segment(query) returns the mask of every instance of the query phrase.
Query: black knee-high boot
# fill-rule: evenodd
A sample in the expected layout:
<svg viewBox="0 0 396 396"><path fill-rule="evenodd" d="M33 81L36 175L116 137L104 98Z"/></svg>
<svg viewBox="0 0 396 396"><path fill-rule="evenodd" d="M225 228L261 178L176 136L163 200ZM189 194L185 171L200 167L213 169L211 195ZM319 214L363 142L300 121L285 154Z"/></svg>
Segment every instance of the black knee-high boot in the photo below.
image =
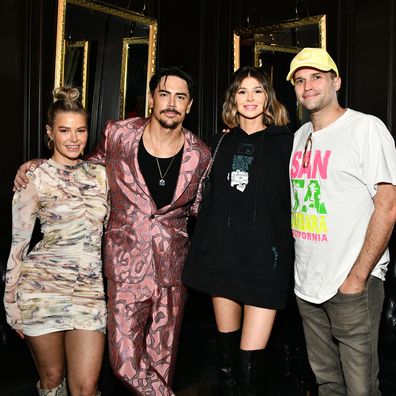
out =
<svg viewBox="0 0 396 396"><path fill-rule="evenodd" d="M219 387L222 396L237 396L237 363L241 332L238 330L236 331L227 333L217 332L218 367Z"/></svg>
<svg viewBox="0 0 396 396"><path fill-rule="evenodd" d="M239 391L238 395L243 396L264 396L268 395L268 362L267 349L257 350L249 351L241 350L239 351L238 366L238 379Z"/></svg>

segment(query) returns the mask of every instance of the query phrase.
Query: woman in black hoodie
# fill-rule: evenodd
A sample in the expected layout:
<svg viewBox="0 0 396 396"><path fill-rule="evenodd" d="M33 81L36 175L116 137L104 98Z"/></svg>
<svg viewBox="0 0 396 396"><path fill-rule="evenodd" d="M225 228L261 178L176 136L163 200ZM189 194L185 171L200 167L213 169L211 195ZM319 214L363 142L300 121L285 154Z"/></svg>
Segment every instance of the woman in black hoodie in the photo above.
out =
<svg viewBox="0 0 396 396"><path fill-rule="evenodd" d="M290 224L290 190L288 170L294 136L287 126L288 118L286 109L277 99L270 81L259 69L246 65L234 73L233 80L226 92L222 115L224 123L230 128L230 132L216 136L214 160L209 176L210 187L206 192L194 232L183 275L183 281L187 286L212 295L218 333L219 369L221 387L224 395L266 395L267 356L266 348L277 310L284 308L289 292L294 250Z"/></svg>

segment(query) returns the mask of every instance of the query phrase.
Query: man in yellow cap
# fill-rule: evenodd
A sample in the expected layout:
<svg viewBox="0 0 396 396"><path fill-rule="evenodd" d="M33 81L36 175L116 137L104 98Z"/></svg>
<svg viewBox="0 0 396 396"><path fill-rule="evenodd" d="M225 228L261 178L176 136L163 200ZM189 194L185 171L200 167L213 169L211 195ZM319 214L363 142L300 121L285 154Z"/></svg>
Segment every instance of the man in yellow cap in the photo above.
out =
<svg viewBox="0 0 396 396"><path fill-rule="evenodd" d="M367 396L380 395L378 380L379 369L377 348L379 325L384 295L383 282L389 260L388 243L396 218L396 153L394 140L384 124L378 118L340 106L337 96L341 83L337 66L328 53L322 48L304 48L291 62L287 80L293 84L298 102L310 113L311 119L296 132L290 166L292 194L292 227L295 240L295 289L299 310L302 317L310 363L317 380L320 396L352 395Z"/></svg>

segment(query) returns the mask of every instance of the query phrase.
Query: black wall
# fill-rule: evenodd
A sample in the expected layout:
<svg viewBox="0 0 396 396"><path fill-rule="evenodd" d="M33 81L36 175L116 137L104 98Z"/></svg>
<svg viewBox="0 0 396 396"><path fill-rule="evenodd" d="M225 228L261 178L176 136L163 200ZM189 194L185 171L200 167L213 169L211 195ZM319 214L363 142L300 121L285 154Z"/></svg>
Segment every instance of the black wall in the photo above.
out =
<svg viewBox="0 0 396 396"><path fill-rule="evenodd" d="M50 102L54 78L54 68L57 0L2 0L0 4L1 54L0 70L3 96L1 111L3 122L2 142L3 146L0 199L0 251L7 252L10 244L11 204L13 179L18 166L29 158L40 157L48 155L43 143L46 108ZM184 124L207 141L222 127L220 113L222 98L232 72L233 54L232 42L234 29L247 26L248 15L251 24L274 23L281 20L295 18L296 0L281 0L273 2L264 2L260 0L202 0L198 1L172 0L147 0L146 14L158 19L158 65L181 64L191 72L196 80L196 95L191 113ZM383 120L394 135L392 128L396 123L396 69L395 65L396 53L395 25L396 7L392 0L306 0L305 5L300 0L298 9L299 17L327 14L327 48L338 64L343 81L340 100L346 106L376 115ZM137 10L143 8L143 2L113 0L119 7L133 2ZM114 114L107 114L107 118L118 116L114 109Z"/></svg>
<svg viewBox="0 0 396 396"><path fill-rule="evenodd" d="M4 126L2 135L3 161L0 172L1 187L0 192L0 252L8 251L11 238L10 232L11 214L12 183L16 169L27 158L36 157L44 152L42 135L43 131L43 117L50 99L49 95L53 81L56 22L56 2L37 0L31 1L15 0L3 0L0 4L1 45L0 70L2 85L2 96L1 117Z"/></svg>

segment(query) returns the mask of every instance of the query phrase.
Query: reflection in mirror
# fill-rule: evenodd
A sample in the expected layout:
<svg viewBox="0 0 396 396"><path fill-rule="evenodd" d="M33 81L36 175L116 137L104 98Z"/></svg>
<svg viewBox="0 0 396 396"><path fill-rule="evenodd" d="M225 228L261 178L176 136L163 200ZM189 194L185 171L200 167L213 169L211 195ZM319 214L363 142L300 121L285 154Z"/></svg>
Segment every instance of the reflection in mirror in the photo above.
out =
<svg viewBox="0 0 396 396"><path fill-rule="evenodd" d="M74 42L65 40L64 47L65 45L65 56L63 64L64 69L62 75L63 78L62 85L77 87L81 91L82 102L85 108L86 104L87 81L88 65L88 50L89 46L88 41L78 41Z"/></svg>
<svg viewBox="0 0 396 396"><path fill-rule="evenodd" d="M143 117L147 115L148 111L148 102L147 89L149 82L150 76L147 72L147 67L142 67L142 65L147 65L148 59L148 51L149 43L148 39L134 37L123 39L123 52L122 57L120 99L120 118Z"/></svg>
<svg viewBox="0 0 396 396"><path fill-rule="evenodd" d="M293 86L285 80L287 75L292 58L304 47L317 47L326 48L326 15L319 15L312 17L286 21L276 24L261 26L257 26L240 29L234 31L234 70L237 70L240 66L251 65L262 68L270 77L279 99L286 107L289 113L291 121L291 126L294 130L307 120L307 115L298 104L295 97Z"/></svg>
<svg viewBox="0 0 396 396"><path fill-rule="evenodd" d="M90 134L88 146L88 150L92 149L96 142L98 135L108 120L117 119L132 112L128 107L129 98L134 101L133 95L140 96L135 89L141 89L144 93L148 91L147 83L154 72L156 59L156 47L157 23L155 19L131 11L106 4L98 0L58 0L57 44L56 49L55 74L55 86L59 86L66 78L72 77L72 82L79 86L77 70L79 64L70 62L78 62L79 50L68 48L67 42L88 42L89 54L87 58L87 72L85 76L85 88L86 108L90 117ZM131 40L128 61L128 67L124 67L123 57L124 39ZM135 87L138 78L143 87ZM65 72L73 74L65 76Z"/></svg>
<svg viewBox="0 0 396 396"><path fill-rule="evenodd" d="M278 98L286 107L289 113L291 128L294 130L300 125L306 121L302 107L296 102L296 99L293 86L285 78L289 70L289 66L292 59L299 50L295 48L276 47L259 43L256 43L255 48L255 61L254 65L265 71L270 78L276 92Z"/></svg>
<svg viewBox="0 0 396 396"><path fill-rule="evenodd" d="M291 47L286 47L269 45L263 44L260 42L256 42L255 45L254 54L254 58L255 60L254 65L257 67L262 67L263 65L263 57L269 53L273 55L277 52L284 53L292 54L290 57L291 60L299 51L299 49Z"/></svg>
<svg viewBox="0 0 396 396"><path fill-rule="evenodd" d="M290 20L276 24L261 26L255 26L234 30L234 71L241 66L248 64L254 65L254 58L255 44L260 43L274 47L274 51L278 51L282 49L285 51L293 49L297 52L304 47L319 47L326 48L326 15L320 15L311 17L294 20Z"/></svg>

